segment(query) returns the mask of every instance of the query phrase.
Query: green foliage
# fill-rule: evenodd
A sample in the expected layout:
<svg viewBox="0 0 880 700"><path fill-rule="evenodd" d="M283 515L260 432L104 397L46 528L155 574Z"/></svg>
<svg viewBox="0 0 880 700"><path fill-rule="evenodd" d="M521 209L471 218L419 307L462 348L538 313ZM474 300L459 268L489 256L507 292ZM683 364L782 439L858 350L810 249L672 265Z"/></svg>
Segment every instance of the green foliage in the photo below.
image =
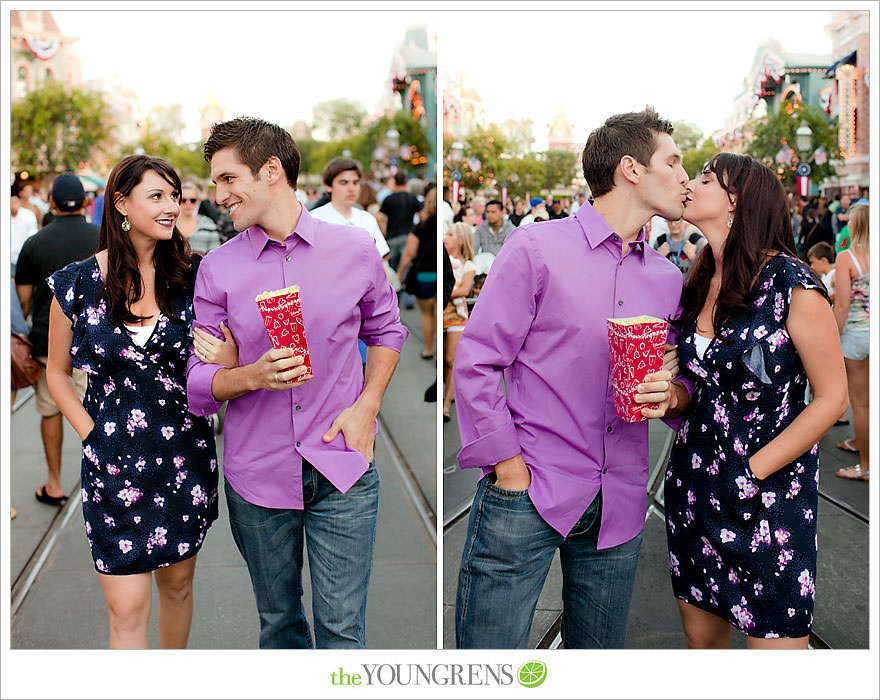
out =
<svg viewBox="0 0 880 700"><path fill-rule="evenodd" d="M163 134L148 131L139 141L131 144L125 144L120 147L117 160L136 152L142 152L146 154L163 158L180 174L181 178L191 175L207 180L210 176L210 166L204 159L201 142L186 144L180 144Z"/></svg>
<svg viewBox="0 0 880 700"><path fill-rule="evenodd" d="M493 179L499 182L509 179L514 170L510 167L511 161L507 156L509 152L509 145L498 126L493 123L486 126L478 126L476 130L461 139L464 149L464 154L459 169L462 174L462 186L467 189L473 191L487 187ZM444 161L447 169L444 176L444 182L449 182L450 163L449 154L451 143L448 139L443 142L446 152ZM474 159L480 163L478 169L472 169L470 161Z"/></svg>
<svg viewBox="0 0 880 700"><path fill-rule="evenodd" d="M568 151L556 150L552 150L544 152L544 178L542 184L542 188L549 191L559 188L568 188L572 179L576 175L577 155Z"/></svg>
<svg viewBox="0 0 880 700"><path fill-rule="evenodd" d="M387 131L393 126L399 133L399 146L409 146L410 159L402 159L399 152L394 154L399 160L398 168L414 175L432 177L425 172L427 156L431 149L425 129L419 122L404 112L398 112L392 117L383 116L365 128L361 126L342 138L325 142L307 138L297 143L302 157L300 169L302 173L321 174L325 166L332 158L340 156L347 150L351 152L351 157L359 161L367 174L374 170L384 169L387 165L388 155L381 164L373 160L377 147L385 145Z"/></svg>
<svg viewBox="0 0 880 700"><path fill-rule="evenodd" d="M672 123L674 129L673 138L678 148L683 152L696 149L703 140L703 134L701 129L695 124L681 120L673 120Z"/></svg>
<svg viewBox="0 0 880 700"><path fill-rule="evenodd" d="M840 159L837 123L828 119L827 115L816 106L805 106L798 102L788 102L781 106L777 113L751 123L746 129L754 134L747 144L744 152L763 162L776 171L785 186L792 189L796 186L795 168L800 156L796 148L796 131L804 120L813 132L811 151L805 155L812 168L811 179L817 183L836 174L836 170L830 159ZM789 165L776 163L776 155L787 144L796 154ZM813 154L818 147L824 147L828 161L819 166L812 160Z"/></svg>
<svg viewBox="0 0 880 700"><path fill-rule="evenodd" d="M698 148L694 147L683 151L682 156L682 165L687 173L689 178L693 179L700 173L708 160L718 152L718 148L714 144L711 138L706 138Z"/></svg>
<svg viewBox="0 0 880 700"><path fill-rule="evenodd" d="M313 108L313 123L315 128L322 130L328 135L330 141L339 141L358 131L367 113L363 106L359 103L345 98L336 98L316 104Z"/></svg>
<svg viewBox="0 0 880 700"><path fill-rule="evenodd" d="M88 162L96 149L102 147L111 136L113 127L107 105L99 92L69 87L53 79L11 105L11 140L12 160L17 170L26 169L37 175L53 175L61 171L78 169L80 163Z"/></svg>

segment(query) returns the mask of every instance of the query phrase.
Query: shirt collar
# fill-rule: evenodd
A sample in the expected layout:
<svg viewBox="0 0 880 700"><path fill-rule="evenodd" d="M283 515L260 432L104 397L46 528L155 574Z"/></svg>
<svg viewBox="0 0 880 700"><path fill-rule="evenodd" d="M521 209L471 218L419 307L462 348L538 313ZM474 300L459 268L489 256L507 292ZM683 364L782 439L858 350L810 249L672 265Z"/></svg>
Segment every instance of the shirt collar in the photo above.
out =
<svg viewBox="0 0 880 700"><path fill-rule="evenodd" d="M591 248L594 249L601 245L607 240L617 235L616 233L604 219L595 209L590 201L586 201L578 210L574 217L579 223ZM630 253L638 252L643 265L647 263L644 253L644 246L646 239L645 230L643 226L636 240L630 244ZM620 247L620 241L613 241L615 246Z"/></svg>
<svg viewBox="0 0 880 700"><path fill-rule="evenodd" d="M315 220L308 212L305 206L302 206L299 219L292 233L285 238L285 242L289 241L293 236L297 236L312 247L315 243ZM259 256L271 240L259 224L256 224L248 228L246 232L255 258Z"/></svg>

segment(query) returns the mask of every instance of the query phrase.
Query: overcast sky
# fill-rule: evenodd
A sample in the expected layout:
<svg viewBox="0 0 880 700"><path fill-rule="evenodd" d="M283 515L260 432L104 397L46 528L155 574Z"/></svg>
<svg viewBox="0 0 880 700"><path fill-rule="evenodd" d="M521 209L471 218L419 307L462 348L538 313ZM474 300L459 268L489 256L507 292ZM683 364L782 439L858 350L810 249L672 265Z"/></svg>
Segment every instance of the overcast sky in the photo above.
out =
<svg viewBox="0 0 880 700"><path fill-rule="evenodd" d="M200 109L207 100L212 86L227 119L243 115L258 116L287 127L300 118L311 124L313 104L341 96L358 101L371 113L391 80L391 58L409 26L427 23L428 18L418 12L382 12L377 22L377 13L348 11L178 11L164 7L161 11L57 10L52 12L62 34L79 38L74 46L83 63L83 78L114 78L134 89L146 113L155 105L182 104L187 125L185 140L198 140Z"/></svg>
<svg viewBox="0 0 880 700"><path fill-rule="evenodd" d="M478 89L484 101L488 120L495 122L530 117L535 122L536 150L546 149L547 128L561 105L580 140L612 114L640 109L650 103L666 118L694 122L707 136L722 125L751 68L758 45L769 36L779 38L784 52L831 54L831 40L824 28L830 21L830 11L806 11L799 8L795 11L726 10L720 11L665 10L501 12L466 13L456 17L444 15L440 20L442 74L449 76L464 70L467 84Z"/></svg>

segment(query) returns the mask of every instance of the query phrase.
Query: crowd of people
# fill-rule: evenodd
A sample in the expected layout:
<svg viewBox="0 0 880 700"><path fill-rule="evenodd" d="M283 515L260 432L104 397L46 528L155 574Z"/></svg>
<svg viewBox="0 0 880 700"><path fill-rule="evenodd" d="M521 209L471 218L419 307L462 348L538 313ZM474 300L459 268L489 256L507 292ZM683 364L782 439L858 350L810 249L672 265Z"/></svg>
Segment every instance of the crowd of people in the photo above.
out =
<svg viewBox="0 0 880 700"><path fill-rule="evenodd" d="M461 261L455 289L475 288L466 325L453 342L447 375L454 392L461 443L458 465L483 471L471 509L459 572L455 621L458 648L525 647L538 597L555 552L561 553L563 586L562 641L567 648L623 647L629 603L642 536L647 455L647 426L616 417L611 395L594 388L611 385L606 316L651 316L671 321L663 369L640 379L634 398L643 418L664 418L677 432L666 473L665 498L670 577L689 648L727 648L732 627L745 632L749 648L806 648L815 600L818 440L852 408L855 438L838 446L860 452L860 464L836 471L838 477L868 481L867 409L868 271L867 202L853 205L844 194L829 213L824 197L793 203L773 171L748 156L719 153L692 179L684 172L671 125L649 108L642 112L613 116L590 135L583 153L584 175L592 194L571 201L532 199L501 202L476 193L455 209L444 242L452 260L475 259L473 270L483 285L471 285ZM835 274L835 244L851 247L837 256Z"/></svg>
<svg viewBox="0 0 880 700"><path fill-rule="evenodd" d="M192 620L194 572L198 553L217 514L220 479L212 417L226 405L223 479L234 539L249 569L260 616L260 647L364 647L364 619L377 516L378 478L372 453L376 415L408 332L399 319L398 289L413 293L424 318L435 315L437 198L434 186L397 171L382 188L363 183L360 163L336 157L323 170L323 194L298 187L299 152L289 134L275 125L249 117L215 125L204 149L214 185L209 194L199 178L181 178L170 163L148 155L128 156L117 163L95 198L87 196L80 177L66 172L53 179L44 212L37 205L31 182L15 184L12 191L14 329L28 337L41 370L35 389L49 476L34 495L43 504L60 508L68 500L60 481L63 417L82 439L81 489L86 535L106 602L112 648L146 648L152 581L157 585L159 640L163 648L185 648ZM272 346L254 297L272 287L287 293L292 278L303 296L302 321L309 329L309 362L291 348ZM313 596L314 639L302 607L302 546L309 546ZM423 324L426 360L433 355L433 322ZM270 544L282 528L287 533L283 552ZM296 413L283 409L294 395ZM261 523L265 513L284 514Z"/></svg>

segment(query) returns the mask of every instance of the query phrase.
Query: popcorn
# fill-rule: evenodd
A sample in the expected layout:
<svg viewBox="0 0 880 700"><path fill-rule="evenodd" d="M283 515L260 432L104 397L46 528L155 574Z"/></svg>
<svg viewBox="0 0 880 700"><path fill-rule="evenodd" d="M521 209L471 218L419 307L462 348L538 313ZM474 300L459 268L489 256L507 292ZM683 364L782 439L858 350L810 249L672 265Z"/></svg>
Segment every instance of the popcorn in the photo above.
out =
<svg viewBox="0 0 880 700"><path fill-rule="evenodd" d="M637 385L642 382L647 375L660 371L662 367L668 328L668 322L649 316L638 316L625 318L607 319L607 324L611 364L615 409L616 415L626 422L634 422L644 420L640 410L644 407L657 409L658 404L637 404L634 399Z"/></svg>
<svg viewBox="0 0 880 700"><path fill-rule="evenodd" d="M289 347L294 349L294 354L304 357L305 374L296 379L288 380L288 384L313 377L302 314L302 310L298 286L294 285L280 290L264 292L256 297L257 302L273 348Z"/></svg>

